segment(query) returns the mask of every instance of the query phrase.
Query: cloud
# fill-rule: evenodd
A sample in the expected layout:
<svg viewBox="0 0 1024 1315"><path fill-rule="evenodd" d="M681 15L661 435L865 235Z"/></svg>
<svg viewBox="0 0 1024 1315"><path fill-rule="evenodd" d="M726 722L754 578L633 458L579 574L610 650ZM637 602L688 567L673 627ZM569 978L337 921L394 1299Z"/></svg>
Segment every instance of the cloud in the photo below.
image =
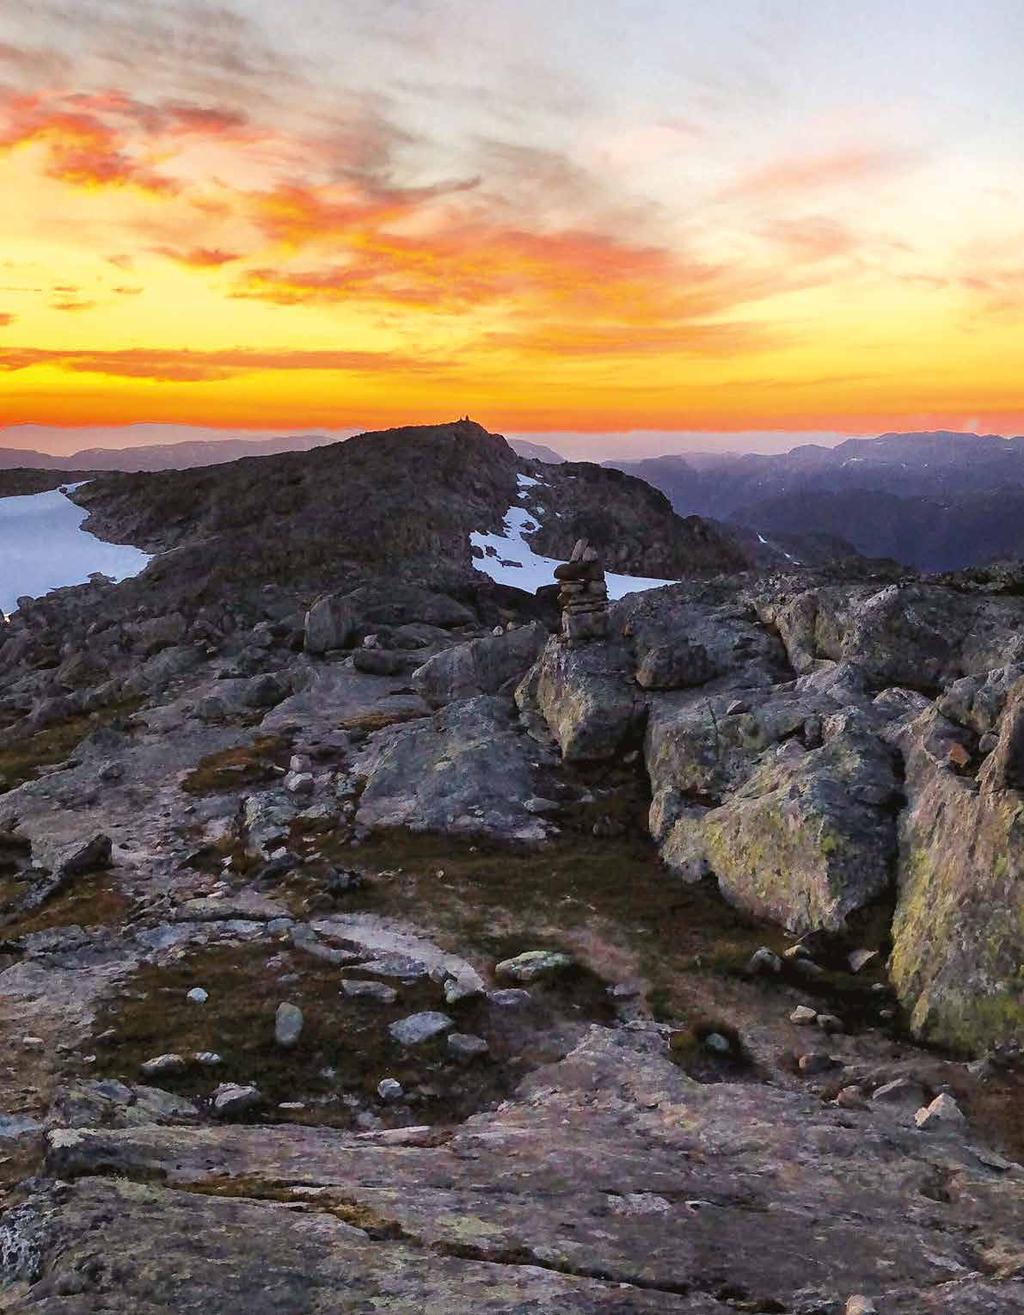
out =
<svg viewBox="0 0 1024 1315"><path fill-rule="evenodd" d="M15 315L7 312L0 312L0 327L4 327L8 326L15 321Z"/></svg>
<svg viewBox="0 0 1024 1315"><path fill-rule="evenodd" d="M217 268L240 259L240 254L215 248L196 247L186 250L178 250L165 246L154 249L160 254L177 263L193 268Z"/></svg>
<svg viewBox="0 0 1024 1315"><path fill-rule="evenodd" d="M211 382L260 371L329 371L362 374L419 371L434 373L446 367L446 363L438 358L412 357L391 353L346 350L255 350L239 348L210 351L136 348L104 351L92 349L50 349L26 347L0 349L0 372L14 372L44 366L75 373L91 373L121 378L144 379L162 382Z"/></svg>
<svg viewBox="0 0 1024 1315"><path fill-rule="evenodd" d="M823 260L850 253L860 245L860 239L847 227L838 221L825 216L808 216L800 219L780 219L764 226L760 231L763 237L785 249L790 257L807 262Z"/></svg>
<svg viewBox="0 0 1024 1315"><path fill-rule="evenodd" d="M77 312L88 311L94 308L96 304L93 300L66 300L50 303L50 308L57 311L64 312Z"/></svg>
<svg viewBox="0 0 1024 1315"><path fill-rule="evenodd" d="M37 48L23 47L0 41L0 65L12 70L16 74L32 79L56 79L67 74L71 66L67 57L55 51Z"/></svg>
<svg viewBox="0 0 1024 1315"><path fill-rule="evenodd" d="M742 175L719 192L719 200L756 199L814 192L902 172L914 163L916 157L907 150L853 147L826 153L783 157Z"/></svg>

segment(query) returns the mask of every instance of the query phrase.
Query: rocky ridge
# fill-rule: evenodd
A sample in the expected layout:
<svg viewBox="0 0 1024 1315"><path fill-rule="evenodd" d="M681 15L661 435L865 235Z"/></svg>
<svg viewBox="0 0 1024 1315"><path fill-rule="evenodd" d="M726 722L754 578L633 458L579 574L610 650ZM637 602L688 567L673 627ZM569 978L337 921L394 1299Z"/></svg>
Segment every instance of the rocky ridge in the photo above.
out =
<svg viewBox="0 0 1024 1315"><path fill-rule="evenodd" d="M458 508L446 523L461 556L439 570L417 528L401 579L353 566L343 543L331 572L304 558L287 580L259 572L238 592L217 571L174 585L173 570L242 542L226 508L206 504L138 581L65 590L22 607L0 638L0 877L5 929L0 951L0 1275L0 1305L13 1312L316 1311L786 1312L790 1315L1024 1310L1024 1140L1020 1135L1020 817L1024 601L1006 578L929 581L866 569L721 574L626 597L566 644L551 600L500 589L473 572ZM500 517L519 495L517 460L486 444L494 469L472 494ZM96 494L96 517L147 519L152 510L114 485ZM669 529L638 566L660 570L694 537ZM601 571L582 546L567 582ZM556 509L563 485L522 500ZM275 519L292 495L274 487ZM601 559L625 563L598 538Z"/></svg>

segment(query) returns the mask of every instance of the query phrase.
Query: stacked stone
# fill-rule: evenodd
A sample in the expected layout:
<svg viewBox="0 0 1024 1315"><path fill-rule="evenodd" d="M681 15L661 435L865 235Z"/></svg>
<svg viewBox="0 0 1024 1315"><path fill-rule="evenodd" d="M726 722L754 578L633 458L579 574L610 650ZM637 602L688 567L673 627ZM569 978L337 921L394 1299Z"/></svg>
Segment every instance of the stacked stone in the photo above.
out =
<svg viewBox="0 0 1024 1315"><path fill-rule="evenodd" d="M574 645L607 637L609 628L608 611L608 593L603 568L595 549L582 539L575 545L569 562L556 568L554 574L560 583L559 602L562 609L562 634L566 643Z"/></svg>

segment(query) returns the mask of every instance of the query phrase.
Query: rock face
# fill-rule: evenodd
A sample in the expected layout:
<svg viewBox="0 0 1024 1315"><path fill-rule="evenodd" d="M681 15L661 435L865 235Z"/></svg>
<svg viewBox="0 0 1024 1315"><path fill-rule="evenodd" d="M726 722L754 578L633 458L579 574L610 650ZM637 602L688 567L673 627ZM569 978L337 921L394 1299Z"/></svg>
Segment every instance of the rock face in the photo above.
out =
<svg viewBox="0 0 1024 1315"><path fill-rule="evenodd" d="M998 1042L1024 1044L1024 804L1021 753L1024 746L1024 681L1018 681L1011 689L998 728L997 746L984 760L975 778L958 774L950 764L947 746L958 728L931 709L905 733L908 807L900 823L899 896L893 930L892 976L916 1032L972 1054Z"/></svg>

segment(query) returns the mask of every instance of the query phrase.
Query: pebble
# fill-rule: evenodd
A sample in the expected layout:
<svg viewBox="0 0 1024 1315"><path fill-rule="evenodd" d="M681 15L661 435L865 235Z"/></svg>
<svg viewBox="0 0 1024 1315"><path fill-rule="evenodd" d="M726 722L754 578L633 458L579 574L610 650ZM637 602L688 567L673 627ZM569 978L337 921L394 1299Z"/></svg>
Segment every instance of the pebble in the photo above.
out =
<svg viewBox="0 0 1024 1315"><path fill-rule="evenodd" d="M376 1088L378 1096L383 1102L390 1104L401 1100L404 1096L404 1090L400 1082L395 1079L389 1077L381 1080Z"/></svg>
<svg viewBox="0 0 1024 1315"><path fill-rule="evenodd" d="M382 982L351 979L343 979L342 984L342 994L350 998L368 999L380 1004L390 1004L396 1002L398 993L396 989Z"/></svg>
<svg viewBox="0 0 1024 1315"><path fill-rule="evenodd" d="M477 997L484 992L484 983L477 973L469 967L457 973L449 975L445 978L442 989L445 1003L452 1005L464 1000Z"/></svg>
<svg viewBox="0 0 1024 1315"><path fill-rule="evenodd" d="M824 1052L810 1052L799 1057L798 1066L801 1072L809 1075L822 1073L828 1071L837 1066L837 1062L828 1054Z"/></svg>
<svg viewBox="0 0 1024 1315"><path fill-rule="evenodd" d="M182 1055L175 1053L165 1053L143 1062L140 1067L141 1074L148 1077L176 1074L184 1072L187 1067L187 1062Z"/></svg>
<svg viewBox="0 0 1024 1315"><path fill-rule="evenodd" d="M546 950L534 950L524 952L512 958L498 963L495 968L495 976L500 980L506 980L524 984L558 973L572 967L574 961L571 956L558 951Z"/></svg>
<svg viewBox="0 0 1024 1315"><path fill-rule="evenodd" d="M746 967L747 974L752 976L761 975L776 975L780 973L783 965L781 958L768 947L762 946L751 955Z"/></svg>
<svg viewBox="0 0 1024 1315"><path fill-rule="evenodd" d="M467 1062L480 1058L489 1053L489 1046L485 1039L476 1035L452 1032L448 1035L446 1044L449 1054L460 1061Z"/></svg>
<svg viewBox="0 0 1024 1315"><path fill-rule="evenodd" d="M487 999L489 1003L500 1008L520 1008L528 1006L533 1002L529 991L519 988L504 988L487 993Z"/></svg>
<svg viewBox="0 0 1024 1315"><path fill-rule="evenodd" d="M283 1002L278 1005L275 1017L275 1027L274 1031L275 1041L279 1047L287 1049L293 1048L297 1044L302 1031L304 1020L302 1010L296 1005L287 1002Z"/></svg>
<svg viewBox="0 0 1024 1315"><path fill-rule="evenodd" d="M849 1297L844 1308L844 1315L877 1315L877 1307L871 1298L860 1294L856 1294Z"/></svg>
<svg viewBox="0 0 1024 1315"><path fill-rule="evenodd" d="M729 1039L719 1032L712 1031L703 1037L703 1044L705 1048L715 1053L722 1054L728 1054L732 1049Z"/></svg>
<svg viewBox="0 0 1024 1315"><path fill-rule="evenodd" d="M813 1024L818 1017L817 1011L810 1007L803 1005L799 1005L789 1015L790 1021L798 1025L805 1026Z"/></svg>
<svg viewBox="0 0 1024 1315"><path fill-rule="evenodd" d="M392 1038L404 1046L419 1045L440 1036L454 1027L454 1020L447 1015L436 1011L424 1011L399 1020L390 1025L389 1032Z"/></svg>
<svg viewBox="0 0 1024 1315"><path fill-rule="evenodd" d="M837 1016L833 1014L822 1013L817 1015L816 1021L818 1026L827 1033L838 1033L844 1031L844 1026L842 1020Z"/></svg>
<svg viewBox="0 0 1024 1315"><path fill-rule="evenodd" d="M836 1104L845 1109L862 1108L865 1104L865 1097L862 1088L854 1083L841 1089L836 1095Z"/></svg>
<svg viewBox="0 0 1024 1315"><path fill-rule="evenodd" d="M213 1111L220 1115L229 1115L243 1112L258 1105L262 1099L258 1088L252 1085L244 1085L229 1083L219 1084L214 1093L213 1100Z"/></svg>
<svg viewBox="0 0 1024 1315"><path fill-rule="evenodd" d="M217 1067L223 1062L221 1057L217 1052L207 1051L203 1051L194 1053L193 1058L196 1063L204 1067Z"/></svg>
<svg viewBox="0 0 1024 1315"><path fill-rule="evenodd" d="M203 987L194 987L188 991L186 998L190 1003L202 1005L206 1003L209 998L208 992Z"/></svg>
<svg viewBox="0 0 1024 1315"><path fill-rule="evenodd" d="M889 1104L913 1104L920 1107L924 1099L924 1090L920 1083L905 1077L901 1077L886 1083L877 1088L872 1095L872 1101Z"/></svg>
<svg viewBox="0 0 1024 1315"><path fill-rule="evenodd" d="M915 1115L915 1125L922 1130L942 1125L951 1126L958 1126L967 1122L964 1115L955 1099L949 1095L944 1093L939 1095L928 1105L919 1109Z"/></svg>
<svg viewBox="0 0 1024 1315"><path fill-rule="evenodd" d="M848 964L852 973L857 974L866 966L878 957L878 951L860 948L851 952L848 957Z"/></svg>
<svg viewBox="0 0 1024 1315"><path fill-rule="evenodd" d="M33 1035L26 1035L21 1038L21 1044L24 1049L34 1051L39 1051L44 1049L45 1044L44 1039Z"/></svg>

